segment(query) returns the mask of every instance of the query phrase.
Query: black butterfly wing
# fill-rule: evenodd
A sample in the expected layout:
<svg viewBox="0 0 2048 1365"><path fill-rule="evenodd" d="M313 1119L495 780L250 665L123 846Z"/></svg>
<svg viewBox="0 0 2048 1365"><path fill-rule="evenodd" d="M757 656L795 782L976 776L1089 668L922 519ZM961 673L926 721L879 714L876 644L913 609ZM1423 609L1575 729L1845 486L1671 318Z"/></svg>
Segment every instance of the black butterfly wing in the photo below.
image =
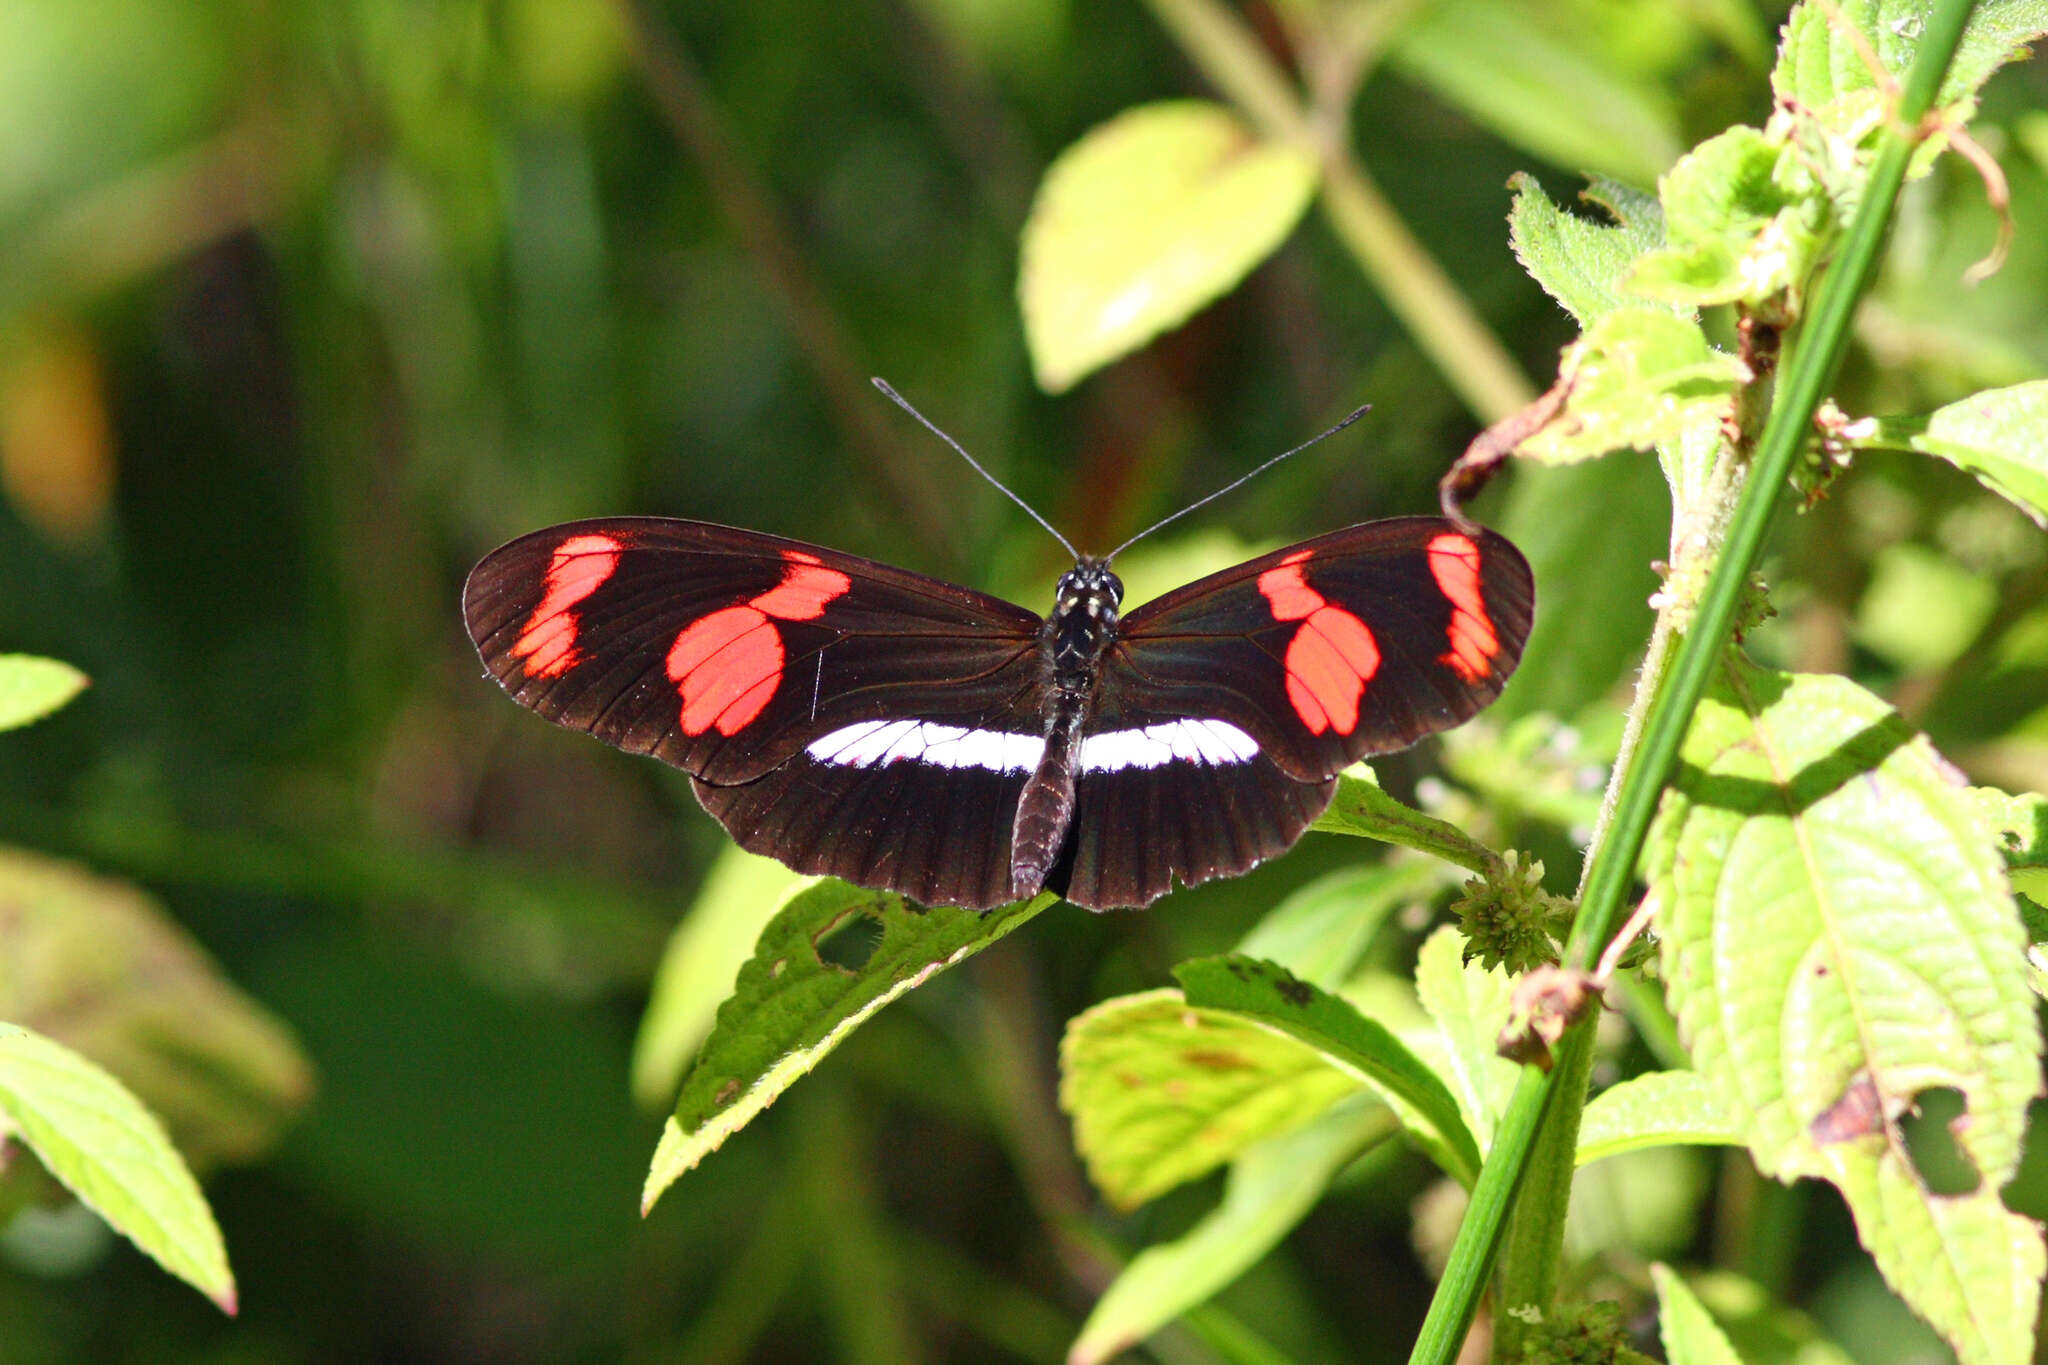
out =
<svg viewBox="0 0 2048 1365"><path fill-rule="evenodd" d="M1359 758L1397 750L1468 719L1497 696L1519 660L1533 616L1533 583L1524 557L1502 536L1435 518L1401 518L1366 523L1261 556L1145 603L1125 616L1109 656L1081 756L1066 895L1087 906L1146 904L1173 885L1237 874L1287 848L1327 805L1336 773Z"/></svg>
<svg viewBox="0 0 2048 1365"><path fill-rule="evenodd" d="M516 539L483 559L463 593L466 622L486 667L516 700L546 718L631 752L651 754L692 774L698 796L741 845L808 871L898 890L922 901L987 906L1007 901L1009 828L1018 793L1042 749L1043 680L1036 650L1040 617L992 596L821 547L703 522L622 517L567 524Z"/></svg>

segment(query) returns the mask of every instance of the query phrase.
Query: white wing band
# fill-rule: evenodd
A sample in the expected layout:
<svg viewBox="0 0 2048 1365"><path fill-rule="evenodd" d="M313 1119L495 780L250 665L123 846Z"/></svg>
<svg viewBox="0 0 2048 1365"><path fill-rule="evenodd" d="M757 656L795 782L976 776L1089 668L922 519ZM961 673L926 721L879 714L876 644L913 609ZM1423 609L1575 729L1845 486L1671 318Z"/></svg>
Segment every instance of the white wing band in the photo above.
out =
<svg viewBox="0 0 2048 1365"><path fill-rule="evenodd" d="M1133 767L1153 769L1178 761L1212 766L1248 762L1259 754L1259 746L1249 734L1223 720L1188 718L1133 729L1103 732L1086 736L1081 742L1079 769L1082 773L1119 770Z"/></svg>
<svg viewBox="0 0 2048 1365"><path fill-rule="evenodd" d="M1035 735L963 728L933 722L906 720L860 722L829 733L808 745L806 751L817 762L857 768L877 767L897 762L917 762L950 769L976 768L999 772L1031 771L1036 767L1045 747L1043 738Z"/></svg>

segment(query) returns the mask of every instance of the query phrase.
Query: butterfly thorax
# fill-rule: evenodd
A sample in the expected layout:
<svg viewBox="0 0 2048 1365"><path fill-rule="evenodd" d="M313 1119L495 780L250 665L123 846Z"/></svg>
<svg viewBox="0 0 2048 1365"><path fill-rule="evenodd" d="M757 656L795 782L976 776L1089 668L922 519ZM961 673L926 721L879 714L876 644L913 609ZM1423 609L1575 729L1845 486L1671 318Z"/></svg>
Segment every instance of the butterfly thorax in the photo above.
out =
<svg viewBox="0 0 2048 1365"><path fill-rule="evenodd" d="M1103 560L1083 559L1059 580L1054 607L1041 633L1043 664L1048 671L1043 753L1019 799L1012 837L1012 890L1019 898L1037 893L1060 860L1069 831L1074 803L1077 751L1094 697L1102 659L1115 639L1123 585Z"/></svg>

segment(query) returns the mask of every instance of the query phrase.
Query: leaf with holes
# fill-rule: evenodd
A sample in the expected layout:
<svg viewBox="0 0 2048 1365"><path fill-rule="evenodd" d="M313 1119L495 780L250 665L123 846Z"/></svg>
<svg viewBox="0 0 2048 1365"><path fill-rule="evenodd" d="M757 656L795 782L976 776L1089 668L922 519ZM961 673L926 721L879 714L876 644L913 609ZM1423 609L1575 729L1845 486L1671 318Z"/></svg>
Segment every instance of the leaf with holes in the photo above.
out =
<svg viewBox="0 0 2048 1365"><path fill-rule="evenodd" d="M0 1134L17 1133L49 1172L118 1231L174 1275L193 1285L231 1315L237 1310L236 1289L219 1230L198 1185L156 1118L116 1078L68 1048L16 1026L0 1024Z"/></svg>
<svg viewBox="0 0 2048 1365"><path fill-rule="evenodd" d="M798 888L763 932L683 1084L674 1113L664 1129L642 1194L645 1212L668 1186L763 1110L869 1017L906 991L993 943L1057 900L1048 894L983 913L952 907L921 908L897 895L826 880ZM834 957L860 958L854 965L841 965Z"/></svg>
<svg viewBox="0 0 2048 1365"><path fill-rule="evenodd" d="M1654 197L1614 181L1595 178L1580 197L1605 209L1613 221L1604 223L1559 209L1532 176L1518 172L1509 182L1515 196L1509 215L1510 245L1526 272L1583 326L1616 309L1642 302L1627 291L1627 279L1639 257L1664 245L1665 233L1661 207Z"/></svg>
<svg viewBox="0 0 2048 1365"><path fill-rule="evenodd" d="M2004 388L1982 391L1923 416L1880 418L1852 426L1845 437L1852 448L1908 450L1936 456L1976 476L1988 488L2006 498L2039 524L2048 525L2048 380L2037 380Z"/></svg>
<svg viewBox="0 0 2048 1365"><path fill-rule="evenodd" d="M45 717L67 704L89 683L87 677L76 668L60 661L31 655L0 654L0 730L14 729Z"/></svg>
<svg viewBox="0 0 2048 1365"><path fill-rule="evenodd" d="M1189 100L1141 105L1098 127L1058 157L1046 174L1023 230L1019 290L1028 347L1041 388L1056 393L1180 323L1239 281L1284 241L1309 203L1319 181L1316 161L1300 149L1262 140L1220 104Z"/></svg>
<svg viewBox="0 0 2048 1365"><path fill-rule="evenodd" d="M1697 713L1644 860L1661 912L1660 956L1672 1008L1696 1066L1743 1134L1758 1168L1784 1181L1810 1175L1836 1183L1853 1212L1861 1239L1896 1292L1950 1341L1965 1364L2027 1360L2043 1269L2048 1267L2040 1226L2003 1208L1998 1192L2016 1170L2028 1102L2040 1089L2041 1040L2026 973L2024 933L1998 852L1972 802L1932 747L1880 701L1844 678L1780 674L1730 663ZM1938 1196L1923 1185L1893 1121L1925 1089L1954 1088L1968 1109L1954 1136L1981 1178L1973 1193Z"/></svg>
<svg viewBox="0 0 2048 1365"><path fill-rule="evenodd" d="M1361 1087L1357 1079L1306 1044L1233 1014L1190 1006L1178 990L1158 990L1108 1000L1070 1021L1061 1048L1060 1104L1074 1121L1076 1146L1098 1188L1115 1206L1135 1207L1230 1160L1255 1143L1309 1121Z"/></svg>
<svg viewBox="0 0 2048 1365"><path fill-rule="evenodd" d="M1332 1180L1360 1154L1397 1133L1400 1126L1384 1105L1366 1094L1341 1102L1306 1127L1261 1141L1237 1157L1228 1173L1221 1204L1175 1241L1147 1248L1131 1261L1095 1305L1069 1353L1067 1365L1088 1365L1112 1359L1194 1306L1203 1303L1263 1258L1318 1202Z"/></svg>
<svg viewBox="0 0 2048 1365"><path fill-rule="evenodd" d="M684 1069L711 1030L719 1005L733 993L734 981L769 921L794 894L815 882L772 860L729 845L716 859L692 905L671 936L658 965L634 1049L632 1068L634 1098L651 1111L666 1107L674 1097Z"/></svg>

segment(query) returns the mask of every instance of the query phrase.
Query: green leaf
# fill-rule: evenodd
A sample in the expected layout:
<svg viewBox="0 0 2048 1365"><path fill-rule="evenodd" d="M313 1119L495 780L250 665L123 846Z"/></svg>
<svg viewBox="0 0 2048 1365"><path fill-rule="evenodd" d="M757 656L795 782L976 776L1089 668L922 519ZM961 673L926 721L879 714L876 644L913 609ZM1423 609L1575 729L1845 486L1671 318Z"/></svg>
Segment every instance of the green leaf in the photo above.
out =
<svg viewBox="0 0 2048 1365"><path fill-rule="evenodd" d="M1650 1267L1660 1306L1659 1324L1661 1338L1669 1365L1742 1365L1741 1359L1705 1307L1673 1270L1659 1262Z"/></svg>
<svg viewBox="0 0 2048 1365"><path fill-rule="evenodd" d="M1417 997L1433 1025L1433 1031L1407 1034L1406 1041L1448 1082L1464 1119L1483 1150L1490 1148L1496 1120L1514 1089L1520 1068L1498 1055L1498 1037L1508 1018L1514 981L1506 972L1465 962L1466 939L1447 924L1432 932L1419 952L1415 975Z"/></svg>
<svg viewBox="0 0 2048 1365"><path fill-rule="evenodd" d="M198 1168L253 1159L270 1149L312 1095L313 1069L285 1024L230 982L156 900L129 884L44 855L0 847L0 924L6 925L4 967L0 967L0 1017L40 1032L114 1072L162 1119L178 1149Z"/></svg>
<svg viewBox="0 0 2048 1365"><path fill-rule="evenodd" d="M649 1109L667 1109L672 1103L684 1069L710 1031L719 1005L732 993L735 979L765 927L792 896L813 883L778 862L728 845L715 861L691 907L672 934L658 965L631 1061L635 1100Z"/></svg>
<svg viewBox="0 0 2048 1365"><path fill-rule="evenodd" d="M1415 849L1478 874L1498 866L1500 857L1448 823L1413 809L1384 792L1370 767L1361 763L1341 773L1332 803L1311 827L1317 830L1361 837Z"/></svg>
<svg viewBox="0 0 2048 1365"><path fill-rule="evenodd" d="M1796 5L1787 22L1772 83L1776 95L1818 115L1837 131L1858 132L1868 126L1881 108L1877 74L1871 70L1864 53L1872 53L1890 80L1902 79L1918 47L1925 12L1921 0L1838 0L1834 22L1823 6L1809 2ZM2024 45L2048 31L2048 5L2039 0L1982 0L1976 6L1936 97L1934 114L1946 118L1956 117L1954 106L1972 99L1996 68L2024 54ZM1839 26L1843 20L1862 40L1860 44Z"/></svg>
<svg viewBox="0 0 2048 1365"><path fill-rule="evenodd" d="M1295 978L1275 964L1231 955L1190 960L1174 969L1190 1004L1240 1014L1310 1045L1336 1065L1370 1084L1397 1105L1397 1111L1453 1177L1468 1185L1479 1166L1479 1148L1445 1082L1383 1025L1366 1017L1341 998Z"/></svg>
<svg viewBox="0 0 2048 1365"><path fill-rule="evenodd" d="M2000 389L1983 391L1927 415L1880 418L1852 425L1846 436L1851 447L1918 451L1941 458L1978 477L1985 486L2004 497L2040 524L2048 527L2048 380L2037 380Z"/></svg>
<svg viewBox="0 0 2048 1365"><path fill-rule="evenodd" d="M1426 898L1446 883L1442 871L1418 859L1403 862L1342 868L1310 882L1287 896L1239 941L1234 952L1280 964L1301 979L1328 990L1336 988L1349 975L1390 914Z"/></svg>
<svg viewBox="0 0 2048 1365"><path fill-rule="evenodd" d="M1242 279L1286 238L1310 202L1319 180L1316 160L1297 148L1261 141L1224 106L1191 99L1140 106L1100 126L1058 157L1044 178L1023 232L1019 289L1027 340L1040 387L1055 394L1184 320Z"/></svg>
<svg viewBox="0 0 2048 1365"><path fill-rule="evenodd" d="M1070 1020L1062 1042L1060 1104L1074 1121L1075 1144L1094 1182L1113 1205L1132 1208L1223 1164L1266 1137L1303 1125L1359 1089L1359 1081L1310 1046L1231 1013L1192 1007L1177 990L1158 990L1107 1000Z"/></svg>
<svg viewBox="0 0 2048 1365"><path fill-rule="evenodd" d="M169 1272L198 1289L231 1315L237 1308L236 1289L218 1227L195 1180L155 1117L121 1083L89 1060L55 1042L12 1025L0 1024L0 1119L34 1151L45 1168L81 1200Z"/></svg>
<svg viewBox="0 0 2048 1365"><path fill-rule="evenodd" d="M1730 1118L1710 1083L1696 1071L1660 1071L1648 1073L1613 1085L1589 1101L1582 1113L1576 1162L1582 1166L1606 1157L1633 1150L1678 1145L1741 1146L1745 1140L1743 1130Z"/></svg>
<svg viewBox="0 0 2048 1365"><path fill-rule="evenodd" d="M1673 103L1655 80L1600 59L1595 48L1541 23L1530 7L1512 0L1440 0L1417 8L1390 43L1385 61L1403 76L1434 91L1504 139L1562 167L1648 183L1682 151Z"/></svg>
<svg viewBox="0 0 2048 1365"><path fill-rule="evenodd" d="M1614 309L1642 302L1627 291L1626 282L1639 257L1665 244L1662 210L1656 199L1612 180L1596 179L1580 196L1607 209L1614 221L1606 224L1558 209L1533 177L1519 172L1508 181L1515 195L1509 214L1510 243L1523 268L1583 326Z"/></svg>
<svg viewBox="0 0 2048 1365"><path fill-rule="evenodd" d="M674 1114L665 1126L643 1192L643 1213L671 1183L700 1162L834 1049L850 1032L899 995L993 943L1058 900L1048 894L983 913L952 907L921 907L898 896L827 879L794 894L762 934L683 1084ZM868 952L856 966L842 966L820 950L841 935Z"/></svg>
<svg viewBox="0 0 2048 1365"><path fill-rule="evenodd" d="M1624 448L1646 448L1679 436L1705 416L1723 412L1746 375L1739 359L1711 347L1696 321L1653 308L1635 305L1603 314L1565 351L1560 370L1573 382L1563 413L1523 443L1518 453L1541 462L1562 463L1586 459Z"/></svg>
<svg viewBox="0 0 2048 1365"><path fill-rule="evenodd" d="M1308 1125L1249 1148L1231 1166L1220 1205L1179 1239L1146 1249L1135 1257L1099 1299L1070 1350L1068 1365L1085 1365L1110 1360L1197 1304L1203 1303L1266 1255L1318 1202L1332 1180L1360 1154L1398 1131L1398 1121L1375 1098L1361 1094L1341 1103Z"/></svg>
<svg viewBox="0 0 2048 1365"><path fill-rule="evenodd" d="M40 719L63 707L88 685L89 679L73 666L56 660L30 655L0 654L0 730L18 728Z"/></svg>
<svg viewBox="0 0 2048 1365"><path fill-rule="evenodd" d="M1949 1340L1965 1363L2027 1359L2045 1256L2040 1226L2005 1210L1997 1194L2017 1166L2028 1101L2040 1090L2040 1035L2026 976L2024 932L1998 856L1973 805L1931 746L1877 699L1844 678L1788 675L1729 665L1696 714L1644 860L1660 912L1662 974L1693 1060L1743 1134L1759 1169L1782 1180L1818 1176L1840 1187L1880 1270L1899 1295ZM1921 1183L1891 1118L1935 1086L1958 1090L1968 1113L1954 1135L1981 1178L1969 1195L1933 1195Z"/></svg>
<svg viewBox="0 0 2048 1365"><path fill-rule="evenodd" d="M1788 153L1780 139L1748 126L1737 126L1699 145L1658 182L1668 245L1641 257L1627 284L1635 294L1690 309L1721 303L1761 304L1783 293L1798 294L1832 237L1832 209L1802 161Z"/></svg>

